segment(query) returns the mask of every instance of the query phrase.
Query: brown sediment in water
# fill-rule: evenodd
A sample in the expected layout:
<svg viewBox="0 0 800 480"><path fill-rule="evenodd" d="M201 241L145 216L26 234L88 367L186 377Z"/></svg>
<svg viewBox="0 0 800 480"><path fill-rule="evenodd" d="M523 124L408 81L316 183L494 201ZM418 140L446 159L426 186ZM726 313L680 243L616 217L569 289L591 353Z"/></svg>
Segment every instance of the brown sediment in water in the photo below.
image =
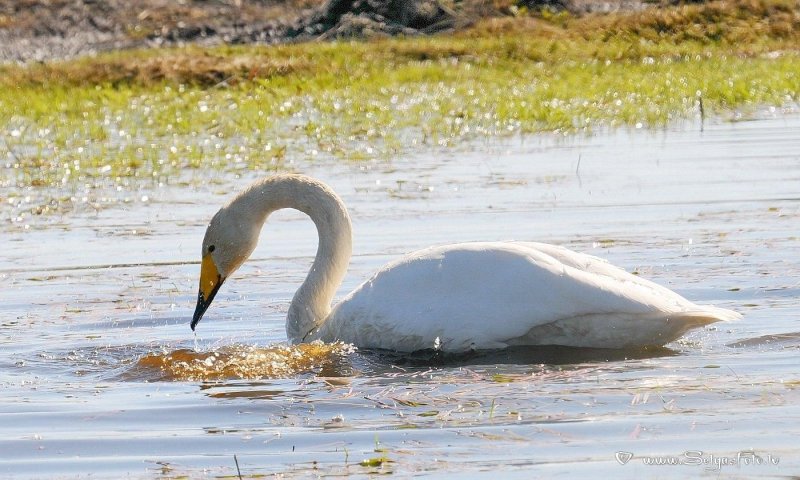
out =
<svg viewBox="0 0 800 480"><path fill-rule="evenodd" d="M355 350L350 344L339 343L327 344L316 342L291 346L287 345L264 347L245 345L229 345L210 351L197 351L189 349L181 349L160 353L150 353L139 359L135 369L137 378L145 377L153 380L168 381L213 381L233 379L261 379L293 377L304 373L320 371L327 365L341 361L343 357Z"/></svg>

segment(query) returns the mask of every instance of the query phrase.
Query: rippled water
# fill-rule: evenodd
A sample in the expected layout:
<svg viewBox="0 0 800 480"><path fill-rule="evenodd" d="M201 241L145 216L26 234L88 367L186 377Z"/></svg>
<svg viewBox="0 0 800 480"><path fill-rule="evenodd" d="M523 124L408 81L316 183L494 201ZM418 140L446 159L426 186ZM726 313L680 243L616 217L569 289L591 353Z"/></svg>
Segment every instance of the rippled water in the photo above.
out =
<svg viewBox="0 0 800 480"><path fill-rule="evenodd" d="M745 319L694 332L665 348L623 352L553 348L445 358L356 351L345 345L286 347L283 320L289 302L311 262L316 244L314 225L297 212L281 212L271 217L252 260L227 282L193 337L188 325L196 297L199 249L205 224L222 202L252 178L223 177L203 186L150 188L144 200L42 220L26 229L15 224L2 226L5 248L0 258L0 477L236 477L237 463L243 477L280 473L287 477L385 474L454 477L501 474L502 478L568 477L582 472L616 478L708 476L715 477L791 476L800 473L800 328L797 317L800 199L800 118L792 116L709 126L705 131L622 132L586 138L540 136L475 145L464 151L444 150L369 164L296 160L295 169L329 181L350 206L355 232L355 255L340 294L346 293L380 265L407 251L433 244L473 240L532 240L549 242L597 255L667 286L696 301L738 310ZM679 462L685 465L654 466L658 462Z"/></svg>

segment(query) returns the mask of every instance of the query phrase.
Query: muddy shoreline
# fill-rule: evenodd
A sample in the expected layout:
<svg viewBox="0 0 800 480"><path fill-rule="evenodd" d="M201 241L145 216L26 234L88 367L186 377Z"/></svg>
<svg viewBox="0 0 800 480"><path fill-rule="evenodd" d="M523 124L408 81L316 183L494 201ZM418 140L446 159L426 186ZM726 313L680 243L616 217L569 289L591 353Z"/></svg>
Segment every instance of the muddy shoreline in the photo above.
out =
<svg viewBox="0 0 800 480"><path fill-rule="evenodd" d="M516 14L519 7L511 2L506 5L468 0L451 6L435 0L198 0L194 1L146 0L0 0L0 62L46 61L71 58L113 50L183 45L189 43L205 45L234 44L267 44L342 38L366 38L396 35L414 36L453 31L467 27L482 18ZM643 4L637 0L599 1L595 0L531 0L530 8L567 9L574 13L639 9Z"/></svg>

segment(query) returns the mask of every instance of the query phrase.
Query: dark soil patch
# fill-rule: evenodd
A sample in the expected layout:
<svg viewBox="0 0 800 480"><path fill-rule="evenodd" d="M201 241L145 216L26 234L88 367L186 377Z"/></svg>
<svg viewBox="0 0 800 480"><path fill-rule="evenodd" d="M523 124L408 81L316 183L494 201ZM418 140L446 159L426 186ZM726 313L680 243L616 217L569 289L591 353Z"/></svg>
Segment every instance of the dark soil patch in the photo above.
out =
<svg viewBox="0 0 800 480"><path fill-rule="evenodd" d="M180 45L185 43L216 44L270 43L395 35L423 35L464 28L480 18L518 14L520 8L569 9L573 12L641 8L640 0L618 0L614 2L598 0L454 0L450 3L440 0L0 0L0 62L40 61L78 56L119 49Z"/></svg>

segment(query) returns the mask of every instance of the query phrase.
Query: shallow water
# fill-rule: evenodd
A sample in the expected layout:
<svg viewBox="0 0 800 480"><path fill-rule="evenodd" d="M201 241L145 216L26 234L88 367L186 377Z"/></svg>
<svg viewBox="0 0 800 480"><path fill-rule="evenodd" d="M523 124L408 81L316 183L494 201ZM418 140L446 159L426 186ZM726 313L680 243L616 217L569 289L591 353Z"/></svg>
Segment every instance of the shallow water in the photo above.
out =
<svg viewBox="0 0 800 480"><path fill-rule="evenodd" d="M286 347L283 323L286 307L312 260L316 244L314 226L300 214L281 211L270 219L254 257L223 288L193 337L188 325L196 297L199 249L205 224L223 201L252 178L225 178L183 187L145 187L129 202L110 208L77 210L63 217L51 216L23 226L14 222L1 225L6 248L0 258L0 433L0 477L236 477L237 463L244 477L280 473L287 477L384 474L464 477L502 473L502 478L567 477L583 472L612 477L782 477L800 474L800 327L797 320L800 196L800 117L790 116L708 126L704 131L675 129L659 132L623 131L586 138L537 136L409 156L383 163L301 162L294 168L329 182L349 204L355 228L355 255L340 294L346 293L380 265L405 252L432 244L473 240L533 240L559 244L602 257L671 288L693 300L738 310L745 319L696 331L662 349L623 352L558 348L501 352L450 359L423 353L407 359L383 352L355 351L345 345ZM654 462L684 463L670 466L648 465Z"/></svg>

